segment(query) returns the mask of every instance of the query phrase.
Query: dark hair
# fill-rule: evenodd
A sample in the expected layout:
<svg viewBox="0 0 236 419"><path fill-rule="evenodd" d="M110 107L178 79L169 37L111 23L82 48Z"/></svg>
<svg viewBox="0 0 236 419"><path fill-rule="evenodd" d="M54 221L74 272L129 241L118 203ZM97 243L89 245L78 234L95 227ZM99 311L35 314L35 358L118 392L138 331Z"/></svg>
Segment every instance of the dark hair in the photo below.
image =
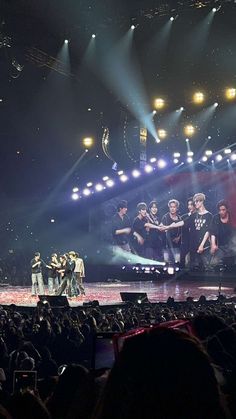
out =
<svg viewBox="0 0 236 419"><path fill-rule="evenodd" d="M34 256L40 256L40 252L35 252Z"/></svg>
<svg viewBox="0 0 236 419"><path fill-rule="evenodd" d="M194 197L189 197L187 200L187 204L191 201L195 207L194 201L193 198Z"/></svg>
<svg viewBox="0 0 236 419"><path fill-rule="evenodd" d="M198 340L179 330L162 328L152 329L128 338L124 342L123 348L110 373L103 392L100 402L94 415L94 419L107 419L111 417L115 419L129 419L133 417L141 419L148 417L161 419L165 418L202 419L210 416L218 419L225 418L225 413L222 407L218 385L209 359Z"/></svg>
<svg viewBox="0 0 236 419"><path fill-rule="evenodd" d="M158 207L157 201L154 200L150 202L148 206L149 211L154 205L157 207Z"/></svg>
<svg viewBox="0 0 236 419"><path fill-rule="evenodd" d="M120 209L125 208L127 208L127 201L125 200L123 200L119 202L117 206L117 211L120 211Z"/></svg>
<svg viewBox="0 0 236 419"><path fill-rule="evenodd" d="M140 211L144 209L147 209L147 206L145 202L141 202L137 204L137 210Z"/></svg>
<svg viewBox="0 0 236 419"><path fill-rule="evenodd" d="M217 209L219 210L220 207L223 206L228 210L229 210L229 206L228 202L224 200L220 200L217 204Z"/></svg>

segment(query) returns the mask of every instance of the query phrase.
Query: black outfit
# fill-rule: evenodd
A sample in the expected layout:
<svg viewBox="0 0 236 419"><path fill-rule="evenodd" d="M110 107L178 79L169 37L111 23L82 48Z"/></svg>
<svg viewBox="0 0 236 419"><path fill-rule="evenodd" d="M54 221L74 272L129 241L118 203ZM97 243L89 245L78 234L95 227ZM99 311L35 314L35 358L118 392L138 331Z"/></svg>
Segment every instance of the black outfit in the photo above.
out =
<svg viewBox="0 0 236 419"><path fill-rule="evenodd" d="M129 218L126 214L121 217L118 212L117 214L114 215L112 219L112 231L113 243L114 245L121 246L127 244L129 241L129 235L127 234L115 234L116 230L120 230L126 228L131 228L131 223Z"/></svg>
<svg viewBox="0 0 236 419"><path fill-rule="evenodd" d="M57 292L56 291L56 295L62 295L62 294L67 286L68 288L68 296L71 297L73 293L72 286L73 273L75 264L76 263L67 261L65 262L67 263L60 268L65 270L64 275L62 279L61 284Z"/></svg>
<svg viewBox="0 0 236 419"><path fill-rule="evenodd" d="M189 228L190 238L190 268L207 268L209 264L209 254L205 251L201 254L197 253L198 248L207 232L210 232L210 228L212 220L212 214L208 211L203 214L199 214L198 212L191 214L189 218L185 220L185 227ZM210 246L210 242L206 242L204 246L208 250Z"/></svg>
<svg viewBox="0 0 236 419"><path fill-rule="evenodd" d="M146 257L149 259L160 261L163 259L162 250L163 243L162 241L162 237L163 237L162 233L155 229L150 228L146 241ZM160 221L158 217L150 213L149 216L149 223L153 224L157 226L160 225Z"/></svg>
<svg viewBox="0 0 236 419"><path fill-rule="evenodd" d="M219 214L213 216L212 221L210 228L210 234L215 236L216 238L216 243L218 247L225 246L229 246L233 236L233 228L229 219L228 223L223 223L220 218Z"/></svg>
<svg viewBox="0 0 236 419"><path fill-rule="evenodd" d="M165 247L170 249L171 248L180 248L181 241L181 227L180 227L173 229L169 230L166 232L166 236ZM176 215L177 219L175 220L172 219L169 212L162 217L162 224L165 225L169 225L173 223L177 223L183 219L178 215ZM177 238L179 237L180 237L180 238L177 243L174 241L173 240Z"/></svg>
<svg viewBox="0 0 236 419"><path fill-rule="evenodd" d="M181 227L179 227L167 231L165 234L164 251L164 258L165 262L172 263L179 262L180 258L181 233ZM181 217L178 215L176 215L176 220L172 219L169 212L162 217L162 224L165 225L169 225L173 223L177 223L181 221ZM175 239L179 239L176 241L175 243Z"/></svg>
<svg viewBox="0 0 236 419"><path fill-rule="evenodd" d="M185 260L186 256L190 251L190 230L188 225L186 222L186 220L194 213L185 213L187 214L183 214L181 217L185 224L182 226L181 239L181 247L180 266L184 268L185 266Z"/></svg>
<svg viewBox="0 0 236 419"><path fill-rule="evenodd" d="M34 258L33 258L30 263L31 269L31 273L35 273L34 274L38 273L42 273L42 266L46 267L46 263L41 259L37 260ZM38 266L32 267L37 263L39 262L41 263L36 265Z"/></svg>
<svg viewBox="0 0 236 419"><path fill-rule="evenodd" d="M149 235L149 231L148 230L145 226L145 224L149 222L148 218L146 217L145 217L141 219L137 216L134 220L133 225L133 232L137 232L144 240L144 244L142 245L140 245L135 237L134 238L134 248L138 255L145 257L146 255L146 248L147 240Z"/></svg>
<svg viewBox="0 0 236 419"><path fill-rule="evenodd" d="M212 257L211 262L213 266L220 265L224 265L229 266L234 264L234 259L235 253L233 250L232 242L235 232L235 230L232 225L230 219L227 223L223 223L220 218L219 214L213 216L212 222L210 228L210 234L216 236L216 242L218 249Z"/></svg>

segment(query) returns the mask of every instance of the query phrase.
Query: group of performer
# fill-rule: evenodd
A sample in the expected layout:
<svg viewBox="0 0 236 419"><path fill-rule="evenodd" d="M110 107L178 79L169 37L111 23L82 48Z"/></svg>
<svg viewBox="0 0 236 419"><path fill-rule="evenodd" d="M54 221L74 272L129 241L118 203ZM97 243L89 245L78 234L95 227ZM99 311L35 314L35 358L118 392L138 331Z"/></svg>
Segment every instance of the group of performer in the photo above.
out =
<svg viewBox="0 0 236 419"><path fill-rule="evenodd" d="M168 212L160 218L158 212L158 203L154 200L148 205L144 202L137 204L137 214L132 224L127 214L127 201L121 201L117 207L117 212L113 218L112 223L112 234L113 238L114 252L121 249L155 261L163 261L170 264L176 263L180 263L181 267L186 267L193 269L213 270L217 266L226 266L230 264L234 264L234 258L236 254L234 242L235 238L235 230L232 223L229 206L227 202L223 200L218 202L217 207L217 214L214 215L207 210L205 206L205 202L206 198L204 193L197 193L187 201L187 213L181 216L178 214L180 202L176 199L169 200L168 205Z"/></svg>
<svg viewBox="0 0 236 419"><path fill-rule="evenodd" d="M45 294L45 288L43 276L43 270L44 268L48 269L48 295L62 295L65 291L69 297L76 297L79 295L85 295L85 292L83 284L83 279L85 276L85 270L83 260L76 251L69 251L71 252L58 256L55 252L51 256L50 260L47 264L42 260L39 252L34 253L34 257L31 261L32 294L32 296Z"/></svg>

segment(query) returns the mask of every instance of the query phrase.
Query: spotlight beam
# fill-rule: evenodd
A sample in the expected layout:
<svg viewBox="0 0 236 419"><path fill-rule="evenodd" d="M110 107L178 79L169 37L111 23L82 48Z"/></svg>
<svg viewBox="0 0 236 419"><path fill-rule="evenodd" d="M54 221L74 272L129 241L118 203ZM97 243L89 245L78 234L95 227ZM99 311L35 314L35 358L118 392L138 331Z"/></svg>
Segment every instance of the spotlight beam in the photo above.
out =
<svg viewBox="0 0 236 419"><path fill-rule="evenodd" d="M33 221L35 221L48 209L49 205L51 205L58 193L62 188L74 172L76 170L87 153L87 150L85 150L73 165L62 178L58 184L54 189L49 195L48 197L41 206L35 214L34 213Z"/></svg>

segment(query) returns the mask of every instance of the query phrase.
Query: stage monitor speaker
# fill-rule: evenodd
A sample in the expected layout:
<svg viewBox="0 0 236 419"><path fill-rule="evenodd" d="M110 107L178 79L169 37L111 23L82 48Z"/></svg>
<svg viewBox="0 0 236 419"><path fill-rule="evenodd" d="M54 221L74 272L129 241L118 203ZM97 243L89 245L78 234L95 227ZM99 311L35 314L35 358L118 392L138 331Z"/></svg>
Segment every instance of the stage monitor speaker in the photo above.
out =
<svg viewBox="0 0 236 419"><path fill-rule="evenodd" d="M138 304L147 303L149 302L147 295L147 293L143 292L120 292L120 296L122 301L126 302L130 302Z"/></svg>
<svg viewBox="0 0 236 419"><path fill-rule="evenodd" d="M39 296L40 301L44 302L48 302L50 305L50 307L68 307L69 305L69 304L68 300L66 296L46 295L39 295L38 298Z"/></svg>

